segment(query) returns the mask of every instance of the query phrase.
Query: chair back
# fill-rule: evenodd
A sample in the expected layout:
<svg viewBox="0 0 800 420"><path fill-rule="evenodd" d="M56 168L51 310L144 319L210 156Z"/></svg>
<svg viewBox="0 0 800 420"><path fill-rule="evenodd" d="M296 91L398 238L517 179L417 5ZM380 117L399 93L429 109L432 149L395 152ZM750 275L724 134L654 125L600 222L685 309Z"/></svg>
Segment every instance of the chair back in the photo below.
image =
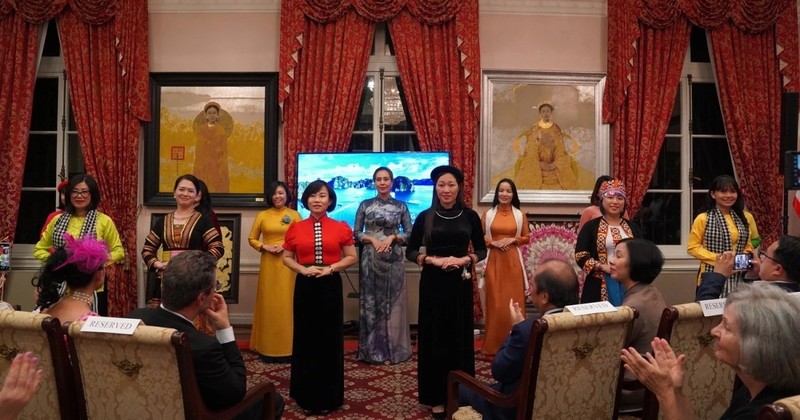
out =
<svg viewBox="0 0 800 420"><path fill-rule="evenodd" d="M181 358L185 360L189 351L188 339L185 334L174 329L139 325L131 336L126 335L86 332L81 332L82 322L74 322L67 325L69 346L72 355L77 387L84 389L85 401L85 417L89 419L122 419L163 418L176 419L189 418L185 411L180 369ZM187 362L191 364L190 354Z"/></svg>
<svg viewBox="0 0 800 420"><path fill-rule="evenodd" d="M0 377L5 376L15 356L20 353L33 352L39 360L39 367L43 372L42 380L38 391L20 414L19 418L46 419L56 418L73 419L78 415L78 390L72 384L73 380L66 348L66 344L59 320L48 315L20 311L0 310Z"/></svg>
<svg viewBox="0 0 800 420"><path fill-rule="evenodd" d="M519 387L527 387L527 400L524 404L524 413L517 418L576 418L607 419L616 418L618 409L616 405L623 371L620 359L620 351L627 339L637 313L635 309L623 305L614 312L577 316L568 312L546 315L534 324L526 358L531 363L525 367Z"/></svg>
<svg viewBox="0 0 800 420"><path fill-rule="evenodd" d="M800 395L796 395L791 397L780 399L772 404L768 404L762 407L759 413L758 420L800 420Z"/></svg>
<svg viewBox="0 0 800 420"><path fill-rule="evenodd" d="M713 337L709 331L721 322L721 316L704 317L700 303L694 302L665 308L659 326L658 336L667 340L676 355L686 354L684 385L683 391L690 402L698 418L720 418L730 404L732 395L735 375L731 367L717 359L714 355ZM656 419L658 404L653 394L646 390L643 419Z"/></svg>

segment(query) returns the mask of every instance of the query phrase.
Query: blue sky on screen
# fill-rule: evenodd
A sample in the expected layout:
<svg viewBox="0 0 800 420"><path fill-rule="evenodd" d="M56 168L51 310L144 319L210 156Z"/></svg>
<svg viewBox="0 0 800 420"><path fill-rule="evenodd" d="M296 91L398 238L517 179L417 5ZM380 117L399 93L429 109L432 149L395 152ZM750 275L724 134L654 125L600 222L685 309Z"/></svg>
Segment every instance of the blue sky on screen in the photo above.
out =
<svg viewBox="0 0 800 420"><path fill-rule="evenodd" d="M387 153L319 153L298 155L298 210L304 218L310 214L299 202L305 185L318 179L328 182L332 179L340 176L353 183L372 178L373 171L382 165L391 169L395 177L405 176L415 183L414 191L405 193L392 193L396 198L405 202L409 209L413 221L420 212L430 206L433 192L432 182L417 183L413 181L429 181L432 168L449 163L449 152L389 152ZM355 214L361 201L374 197L377 192L373 189L353 187L344 189L336 189L337 201L336 209L328 213L330 217L347 222L350 226L354 226Z"/></svg>
<svg viewBox="0 0 800 420"><path fill-rule="evenodd" d="M311 182L317 179L328 180L336 176L342 176L350 180L370 178L375 169L381 166L385 166L391 169L395 176L405 176L411 179L428 178L432 169L440 165L445 165L449 163L449 154L445 152L399 152L395 153L341 153L319 154L298 154L298 182Z"/></svg>

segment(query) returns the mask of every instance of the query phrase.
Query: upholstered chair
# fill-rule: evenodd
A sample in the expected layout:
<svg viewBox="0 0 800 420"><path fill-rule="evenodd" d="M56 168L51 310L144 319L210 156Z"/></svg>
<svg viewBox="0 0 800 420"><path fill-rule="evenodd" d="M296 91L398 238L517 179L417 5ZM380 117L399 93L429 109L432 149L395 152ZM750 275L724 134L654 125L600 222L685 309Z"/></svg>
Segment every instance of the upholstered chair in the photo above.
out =
<svg viewBox="0 0 800 420"><path fill-rule="evenodd" d="M771 404L767 404L761 408L758 418L760 420L800 420L800 395L790 397L781 399Z"/></svg>
<svg viewBox="0 0 800 420"><path fill-rule="evenodd" d="M447 412L451 419L481 418L471 407L458 407L458 385L467 386L497 406L517 406L518 419L552 418L573 419L612 419L617 417L616 402L623 372L620 360L620 351L627 339L634 319L637 315L635 309L624 306L613 312L579 316L567 312L547 315L534 323L526 355L525 364L517 391L509 396L500 394L460 370L449 374Z"/></svg>
<svg viewBox="0 0 800 420"><path fill-rule="evenodd" d="M683 391L690 402L698 418L720 418L730 404L734 383L735 374L731 368L714 356L713 338L709 331L721 322L721 315L717 316L705 317L699 303L694 302L665 308L661 319L657 336L666 339L669 343L676 355L686 354L684 385ZM646 390L644 402L643 416L645 420L658 418L658 403L654 395Z"/></svg>
<svg viewBox="0 0 800 420"><path fill-rule="evenodd" d="M274 407L272 395L275 391L273 383L262 383L248 391L244 399L233 407L216 413L207 409L201 398L194 369L189 341L185 334L174 329L139 325L131 336L126 335L86 332L81 332L82 322L68 323L69 346L75 371L76 386L83 388L85 397L85 417L89 419L132 419L153 418L176 419L229 419L260 398L264 398L264 419L274 418Z"/></svg>
<svg viewBox="0 0 800 420"><path fill-rule="evenodd" d="M66 348L66 344L59 320L50 316L29 312L6 310L0 310L0 377L4 377L7 372L14 357L19 353L32 352L39 358L39 367L43 372L42 380L39 389L18 418L24 419L74 419L78 417L79 391L72 385L73 379Z"/></svg>

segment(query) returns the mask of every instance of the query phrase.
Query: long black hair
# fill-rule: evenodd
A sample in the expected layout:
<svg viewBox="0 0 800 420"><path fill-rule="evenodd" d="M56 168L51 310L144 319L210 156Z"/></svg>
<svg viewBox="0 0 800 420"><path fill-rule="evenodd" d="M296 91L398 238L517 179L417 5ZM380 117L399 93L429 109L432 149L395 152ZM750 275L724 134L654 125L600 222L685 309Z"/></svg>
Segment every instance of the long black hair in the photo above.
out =
<svg viewBox="0 0 800 420"><path fill-rule="evenodd" d="M737 194L737 198L731 209L749 230L749 223L745 216L744 211L745 202L740 187L735 178L729 175L719 175L713 179L707 194L707 211L716 207L716 202L712 195L713 192L724 191L735 191Z"/></svg>
<svg viewBox="0 0 800 420"><path fill-rule="evenodd" d="M496 185L494 197L492 203L492 207L497 207L499 203L499 190L500 184L504 183L504 182L509 184L513 194L511 201L511 205L519 210L521 203L518 194L516 186L512 179L507 178L503 178Z"/></svg>

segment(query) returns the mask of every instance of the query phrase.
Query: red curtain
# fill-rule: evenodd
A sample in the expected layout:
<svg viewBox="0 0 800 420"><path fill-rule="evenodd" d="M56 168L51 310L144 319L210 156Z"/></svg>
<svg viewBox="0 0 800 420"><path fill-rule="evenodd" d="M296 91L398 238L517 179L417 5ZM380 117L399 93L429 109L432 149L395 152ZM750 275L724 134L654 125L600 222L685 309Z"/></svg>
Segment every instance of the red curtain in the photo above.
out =
<svg viewBox="0 0 800 420"><path fill-rule="evenodd" d="M126 257L122 264L115 265L108 281L109 316L121 316L136 308L137 285L136 268L136 233L139 139L140 121L149 120L147 33L148 21L146 0L127 0L119 3L117 12L100 23L96 20L88 22L71 7L57 17L72 103L87 172L92 174L102 187L100 209L114 220L125 248Z"/></svg>
<svg viewBox="0 0 800 420"><path fill-rule="evenodd" d="M657 30L667 31L684 30L690 21L711 31L721 104L736 169L743 186L747 185L744 195L757 220L762 238L768 243L778 237L782 231L780 190L782 181L774 167L780 159L778 141L779 125L773 122L779 115L780 77L786 91L797 91L799 86L796 0L632 0L609 0L608 79L604 102L604 121L614 125L614 173L631 186L630 211L633 215L640 205L655 166L652 157L650 166L631 161L633 157L656 153L655 142L660 145L665 132L667 119L658 119L659 113L648 112L647 105L669 99L659 89L674 91L678 78L662 78L665 84L659 85L644 70L642 57L657 57L663 53L664 44L648 41L648 33ZM637 114L644 125L654 128L637 136L633 123ZM757 121L751 121L753 109L759 110L759 114L774 113ZM635 86L635 79L640 76L648 78L641 79L642 89ZM649 89L647 83L655 85L658 89ZM755 80L751 80L751 72L756 72ZM667 105L672 106L675 93ZM642 138L650 139L642 145Z"/></svg>
<svg viewBox="0 0 800 420"><path fill-rule="evenodd" d="M355 120L372 41L373 22L389 20L397 50L414 49L402 65L398 63L409 99L409 108L423 150L451 150L453 163L464 170L466 177L465 193L471 197L475 174L474 168L480 95L480 57L478 43L478 0L287 0L282 2L279 100L284 110L284 176L291 188L295 188L296 154L302 151L346 151ZM449 79L448 89L439 89L427 79L432 73ZM408 28L426 32L426 40L397 41L405 34L421 35ZM436 93L430 104L423 104L423 96ZM348 32L336 28L346 19ZM397 42L408 42L409 47L402 47ZM321 88L330 94L319 95ZM338 68L345 62L349 68ZM403 61L398 50L398 62ZM325 104L334 99L336 104ZM413 95L422 96L412 100ZM425 69L425 65L436 66Z"/></svg>
<svg viewBox="0 0 800 420"><path fill-rule="evenodd" d="M748 209L754 215L760 235L767 246L778 239L783 230L781 219L783 200L783 177L779 175L781 96L781 84L775 48L775 33L771 29L755 35L739 31L732 23L726 23L710 31L716 74L726 131L734 163Z"/></svg>
<svg viewBox="0 0 800 420"><path fill-rule="evenodd" d="M348 11L344 17L329 23L321 23L306 18L302 34L301 48L295 53L297 57L291 94L286 97L284 104L284 165L285 178L291 189L295 189L296 157L298 152L323 151L346 151L357 115L373 38L373 25L353 11ZM282 12L293 6L291 1L283 1ZM282 26L282 38L286 35Z"/></svg>
<svg viewBox="0 0 800 420"><path fill-rule="evenodd" d="M676 95L683 63L689 40L690 27L687 20L666 29L656 29L641 25L630 83L612 134L614 176L623 179L627 188L628 198L627 213L634 216L639 208L649 185L661 149Z"/></svg>
<svg viewBox="0 0 800 420"><path fill-rule="evenodd" d="M388 24L393 38L399 70L404 83L408 106L422 150L431 151L450 151L452 164L463 170L465 174L464 197L471 202L475 170L478 117L474 100L471 96L468 82L464 76L466 70L462 65L457 23L469 7L465 5L458 17L438 25L428 25L416 19L407 11L400 12ZM471 22L473 31L477 34L477 19ZM470 53L479 54L476 48Z"/></svg>
<svg viewBox="0 0 800 420"><path fill-rule="evenodd" d="M452 163L465 172L464 196L471 202L474 183L480 96L480 57L478 37L478 0L283 0L281 10L280 73L279 100L284 110L284 175L290 187L294 190L297 153L304 151L343 151L347 149L357 113L374 33L373 22L388 21L395 47L399 69L406 92L409 111L423 151L450 150ZM474 294L476 318L482 316L476 288Z"/></svg>
<svg viewBox="0 0 800 420"><path fill-rule="evenodd" d="M3 46L0 50L0 148L3 152L4 160L0 168L0 197L4 197L0 202L0 239L7 237L12 241L15 234L28 141L32 112L33 92L36 80L39 24L27 22L19 13L14 13L6 3L0 3L0 37L3 41Z"/></svg>

